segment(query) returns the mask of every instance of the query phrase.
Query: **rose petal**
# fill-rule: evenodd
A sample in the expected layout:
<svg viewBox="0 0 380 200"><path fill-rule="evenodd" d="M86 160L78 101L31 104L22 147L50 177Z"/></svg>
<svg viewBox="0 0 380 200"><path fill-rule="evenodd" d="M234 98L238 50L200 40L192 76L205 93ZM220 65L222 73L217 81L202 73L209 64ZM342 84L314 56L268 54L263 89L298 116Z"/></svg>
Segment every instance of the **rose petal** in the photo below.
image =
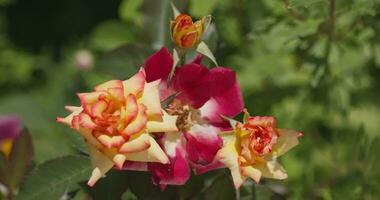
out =
<svg viewBox="0 0 380 200"><path fill-rule="evenodd" d="M144 162L159 162L165 164L169 162L169 160L165 153L154 139L148 134L145 133L140 136L147 135L149 138L150 147L146 150L140 152L124 154L126 155L126 160Z"/></svg>
<svg viewBox="0 0 380 200"><path fill-rule="evenodd" d="M124 94L126 98L129 94L138 95L139 93L143 91L145 83L145 73L143 69L142 68L139 72L132 77L127 80L123 81Z"/></svg>
<svg viewBox="0 0 380 200"><path fill-rule="evenodd" d="M186 183L190 176L190 170L185 158L185 153L179 148L181 147L177 147L175 150L175 155L171 157L170 158L170 163L166 164L154 163L148 163L148 168L150 172L151 172L153 177L153 181L157 184L165 186L166 185L182 185Z"/></svg>
<svg viewBox="0 0 380 200"><path fill-rule="evenodd" d="M218 153L217 156L221 162L225 164L225 166L229 168L232 176L235 188L238 189L243 183L246 177L241 174L238 159L238 153L236 150L234 141L228 141L224 146Z"/></svg>
<svg viewBox="0 0 380 200"><path fill-rule="evenodd" d="M178 131L176 124L176 121L178 116L172 116L165 112L165 111L161 111L163 112L162 121L148 121L147 124L147 128L148 132L152 133L159 132L167 132Z"/></svg>
<svg viewBox="0 0 380 200"><path fill-rule="evenodd" d="M148 134L143 134L143 135L125 143L120 147L119 152L124 153L132 153L142 151L148 149L150 146L150 136L146 135Z"/></svg>
<svg viewBox="0 0 380 200"><path fill-rule="evenodd" d="M123 166L123 170L141 171L148 171L147 163L145 162L126 161L125 161Z"/></svg>
<svg viewBox="0 0 380 200"><path fill-rule="evenodd" d="M110 80L112 81L108 81L99 85L94 88L95 91L106 91L111 88L123 88L123 82L120 80Z"/></svg>
<svg viewBox="0 0 380 200"><path fill-rule="evenodd" d="M219 161L217 157L215 157L215 159L210 163L206 165L194 164L196 163L190 162L190 164L195 174L199 175L213 170L226 167L223 163Z"/></svg>
<svg viewBox="0 0 380 200"><path fill-rule="evenodd" d="M156 81L145 84L144 90L141 99L141 103L145 105L147 108L147 112L149 119L156 118L162 115L160 98L159 93L159 87L160 81L158 80Z"/></svg>
<svg viewBox="0 0 380 200"><path fill-rule="evenodd" d="M244 103L242 95L239 84L236 82L234 86L220 95L214 96L208 101L200 108L201 116L212 124L216 126L223 127L229 126L228 123L220 116L223 115L232 118L241 113L244 107Z"/></svg>
<svg viewBox="0 0 380 200"><path fill-rule="evenodd" d="M204 91L206 90L210 91L204 84L202 80L209 72L207 68L201 65L196 64L192 62L191 64L187 64L179 68L177 68L175 74L173 78L173 83L174 89L180 93L178 97L180 99L191 104L192 107L197 108L201 107L205 102L209 100L211 94Z"/></svg>
<svg viewBox="0 0 380 200"><path fill-rule="evenodd" d="M269 178L282 180L287 178L288 176L284 168L276 161L268 161L268 162L257 164L259 165L256 165L252 166L256 168L256 169L261 171L263 177Z"/></svg>
<svg viewBox="0 0 380 200"><path fill-rule="evenodd" d="M164 80L166 80L172 68L173 62L172 56L171 56L169 52L166 48L162 48L157 52L155 53L146 60L144 64L144 68L146 73L146 80L147 82L151 82L159 79Z"/></svg>
<svg viewBox="0 0 380 200"><path fill-rule="evenodd" d="M218 135L218 129L212 126L203 125L205 126L198 125L194 125L188 132L184 133L184 135L187 141L186 146L186 152L187 150L189 160L197 164L204 165L210 164L214 159L217 153L222 146L223 141Z"/></svg>
<svg viewBox="0 0 380 200"><path fill-rule="evenodd" d="M130 123L127 126L122 132L122 135L128 138L134 134L136 134L143 130L145 127L147 123L148 119L146 113L146 108L144 105L140 104L138 106L139 110L137 115L135 119Z"/></svg>
<svg viewBox="0 0 380 200"><path fill-rule="evenodd" d="M114 164L112 160L111 160L105 155L99 151L92 145L88 143L87 144L91 161L93 168L94 168L91 176L87 184L91 187L103 176L112 168Z"/></svg>
<svg viewBox="0 0 380 200"><path fill-rule="evenodd" d="M277 129L280 135L276 144L273 145L273 152L275 152L277 156L280 156L285 153L291 149L299 143L298 138L299 137L302 135L301 133L294 130L286 129Z"/></svg>

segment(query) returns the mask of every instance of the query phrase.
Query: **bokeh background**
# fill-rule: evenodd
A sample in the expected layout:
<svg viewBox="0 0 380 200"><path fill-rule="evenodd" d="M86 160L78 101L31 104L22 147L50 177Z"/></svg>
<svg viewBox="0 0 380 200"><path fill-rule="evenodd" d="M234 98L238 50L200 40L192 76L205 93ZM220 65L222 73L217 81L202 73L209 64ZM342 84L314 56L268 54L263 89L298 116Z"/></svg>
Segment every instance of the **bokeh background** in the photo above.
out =
<svg viewBox="0 0 380 200"><path fill-rule="evenodd" d="M280 159L288 172L289 178L285 181L264 180L258 187L249 181L239 192L242 199L378 199L380 194L380 43L380 0L177 0L173 1L180 10L198 18L208 14L213 15L213 24L208 30L204 39L214 52L219 64L236 70L243 90L246 106L253 115L275 115L280 126L299 130L305 132L300 145ZM0 115L15 114L19 116L32 135L34 148L33 167L53 158L77 153L81 143L71 130L55 122L56 116L65 116L64 105L78 103L75 92L88 91L95 85L109 79L125 79L136 72L147 57L162 46L172 47L169 31L169 20L173 17L169 0L0 0ZM192 183L182 187L170 187L162 194L152 185L147 174L121 174L119 178L127 177L130 189L128 194L123 195L123 199L157 199L162 196L166 199L234 199L235 195L228 172L223 171L192 178ZM64 198L89 199L89 194L95 199L117 199L121 197L93 195L107 190L109 195L120 189L103 179L97 190L89 190L82 186L76 187Z"/></svg>

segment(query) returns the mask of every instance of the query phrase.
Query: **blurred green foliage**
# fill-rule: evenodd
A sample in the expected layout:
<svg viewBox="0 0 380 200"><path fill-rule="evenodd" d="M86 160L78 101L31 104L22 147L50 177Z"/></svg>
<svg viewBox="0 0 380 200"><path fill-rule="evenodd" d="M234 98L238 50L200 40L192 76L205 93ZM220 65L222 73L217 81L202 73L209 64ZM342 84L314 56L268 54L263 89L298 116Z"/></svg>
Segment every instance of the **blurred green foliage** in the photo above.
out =
<svg viewBox="0 0 380 200"><path fill-rule="evenodd" d="M214 0L210 1L192 0L174 0L180 10L196 17L212 14L214 23L206 35L205 41L213 49L219 64L236 69L245 97L246 107L255 115L276 115L280 127L292 128L305 132L300 144L281 159L289 174L289 179L285 181L275 181L265 180L258 186L249 181L239 192L242 199L297 199L377 199L380 195L380 136L380 0L374 0ZM73 132L55 122L55 116L65 116L64 105L78 103L75 93L79 91L87 91L100 82L113 78L124 79L135 73L148 56L163 45L170 47L169 21L171 13L169 0L150 0L94 1L76 0L54 1L0 0L0 114L16 113L21 117L32 134L35 151L34 163L40 164L47 160L83 150L81 143ZM214 173L192 178L188 184L182 187L170 187L163 193L151 185L149 176L144 173L116 172L129 181L121 180L126 186L116 194L123 195L123 199L149 199L148 190L157 197L179 199L230 199L235 197L227 171L221 170ZM83 186L65 197L79 199L87 199L89 195L100 197L94 192L111 190L103 178L97 189L89 190ZM77 52L84 49L94 55L94 64L80 68Z"/></svg>

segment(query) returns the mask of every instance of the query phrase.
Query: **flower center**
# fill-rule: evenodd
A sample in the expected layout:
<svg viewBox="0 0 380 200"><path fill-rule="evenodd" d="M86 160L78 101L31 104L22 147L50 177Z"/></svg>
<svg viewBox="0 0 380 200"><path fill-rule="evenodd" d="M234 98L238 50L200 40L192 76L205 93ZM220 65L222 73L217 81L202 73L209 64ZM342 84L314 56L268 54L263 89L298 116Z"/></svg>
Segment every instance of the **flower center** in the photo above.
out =
<svg viewBox="0 0 380 200"><path fill-rule="evenodd" d="M170 115L176 115L178 116L176 124L180 132L184 132L188 131L191 127L192 125L202 123L202 121L200 117L200 112L197 110L193 109L188 105L183 105L181 101L177 99L174 99L172 103L171 102L166 110Z"/></svg>
<svg viewBox="0 0 380 200"><path fill-rule="evenodd" d="M241 154L243 157L243 161L253 163L272 151L272 146L277 142L278 134L274 127L267 127L259 126L248 124L244 124L241 130L245 133L241 137Z"/></svg>

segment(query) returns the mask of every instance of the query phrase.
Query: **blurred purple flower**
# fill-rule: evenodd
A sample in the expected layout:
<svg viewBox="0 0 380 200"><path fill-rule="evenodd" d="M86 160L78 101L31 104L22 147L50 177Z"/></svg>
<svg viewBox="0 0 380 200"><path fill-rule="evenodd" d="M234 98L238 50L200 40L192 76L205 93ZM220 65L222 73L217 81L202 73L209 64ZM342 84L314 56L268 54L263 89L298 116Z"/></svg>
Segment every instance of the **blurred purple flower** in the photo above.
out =
<svg viewBox="0 0 380 200"><path fill-rule="evenodd" d="M18 135L21 132L22 128L22 124L20 119L16 116L11 115L13 116L0 116L0 151L4 153L7 157L8 156L11 150L13 141Z"/></svg>

